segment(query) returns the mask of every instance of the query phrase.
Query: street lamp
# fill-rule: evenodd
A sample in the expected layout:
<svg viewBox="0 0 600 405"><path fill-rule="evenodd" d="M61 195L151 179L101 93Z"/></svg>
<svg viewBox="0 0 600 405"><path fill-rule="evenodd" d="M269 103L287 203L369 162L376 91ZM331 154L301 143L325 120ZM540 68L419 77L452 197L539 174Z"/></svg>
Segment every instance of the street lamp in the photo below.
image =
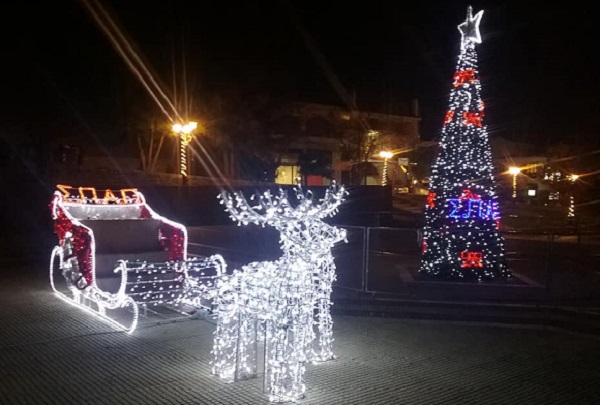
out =
<svg viewBox="0 0 600 405"><path fill-rule="evenodd" d="M517 175L522 171L519 167L516 167L512 166L514 167L509 167L508 172L513 176L513 180L512 184L513 186L512 193L513 203L517 196L517 184L516 179Z"/></svg>
<svg viewBox="0 0 600 405"><path fill-rule="evenodd" d="M573 221L575 217L575 208L573 190L573 185L575 181L579 178L579 175L575 174L571 174L569 177L570 182L569 193L569 205L567 215L567 220L569 221Z"/></svg>
<svg viewBox="0 0 600 405"><path fill-rule="evenodd" d="M388 159L395 155L391 152L387 151L381 151L379 154L380 157L384 159L383 173L382 176L382 186L385 186L387 183L387 175Z"/></svg>
<svg viewBox="0 0 600 405"><path fill-rule="evenodd" d="M180 173L182 177L182 183L183 185L187 184L188 169L187 166L187 147L193 138L192 132L197 128L197 122L189 122L183 125L178 123L173 125L172 128L174 133L179 136L180 142Z"/></svg>

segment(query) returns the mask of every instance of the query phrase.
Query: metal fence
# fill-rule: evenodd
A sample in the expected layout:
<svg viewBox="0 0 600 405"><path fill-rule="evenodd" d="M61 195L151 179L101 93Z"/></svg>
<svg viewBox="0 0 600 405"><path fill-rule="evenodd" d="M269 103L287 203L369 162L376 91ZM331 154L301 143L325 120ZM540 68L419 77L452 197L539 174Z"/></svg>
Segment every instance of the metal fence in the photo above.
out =
<svg viewBox="0 0 600 405"><path fill-rule="evenodd" d="M404 299L427 300L438 301L442 300L567 303L582 304L600 302L600 233L572 232L568 234L541 230L534 232L518 231L502 232L505 238L507 263L512 275L509 279L491 282L439 281L428 278L418 272L421 259L422 229L407 228L344 226L348 233L347 243L337 244L333 251L337 268L337 288L372 294L383 294ZM219 253L223 255L231 270L251 261L272 260L279 256L278 233L268 228L227 226L209 227L190 228L190 254L205 255Z"/></svg>
<svg viewBox="0 0 600 405"><path fill-rule="evenodd" d="M338 269L338 282L340 287L367 293L382 293L416 299L449 300L570 302L582 303L600 301L600 233L556 233L549 231L535 232L520 231L502 232L506 242L507 265L512 275L509 279L490 282L448 281L437 281L426 277L418 272L421 260L422 229L370 227L346 227L349 233L348 244L337 247L335 256Z"/></svg>

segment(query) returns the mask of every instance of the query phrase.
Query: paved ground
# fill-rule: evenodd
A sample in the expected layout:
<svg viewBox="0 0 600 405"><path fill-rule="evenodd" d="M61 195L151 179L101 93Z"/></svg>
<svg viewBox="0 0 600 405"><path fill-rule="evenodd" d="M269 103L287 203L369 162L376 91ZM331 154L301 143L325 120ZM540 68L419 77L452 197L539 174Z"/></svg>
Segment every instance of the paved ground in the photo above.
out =
<svg viewBox="0 0 600 405"><path fill-rule="evenodd" d="M307 392L302 404L462 404L600 404L600 339L549 330L495 326L483 324L454 323L336 315L334 319L336 360L317 366L308 366L306 375ZM226 384L210 374L210 353L214 324L207 320L189 320L159 324L147 323L131 336L114 330L108 325L54 297L45 278L45 269L35 271L3 263L0 280L0 404L187 404L267 404L259 379Z"/></svg>

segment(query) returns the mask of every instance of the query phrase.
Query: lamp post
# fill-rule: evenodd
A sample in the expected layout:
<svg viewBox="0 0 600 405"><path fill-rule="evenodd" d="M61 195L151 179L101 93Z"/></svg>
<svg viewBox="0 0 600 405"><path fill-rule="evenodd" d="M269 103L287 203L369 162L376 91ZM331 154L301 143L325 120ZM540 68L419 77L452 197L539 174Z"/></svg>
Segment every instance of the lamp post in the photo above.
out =
<svg viewBox="0 0 600 405"><path fill-rule="evenodd" d="M187 162L187 147L193 138L192 132L197 128L197 122L189 122L184 124L174 124L172 127L174 134L179 137L180 141L180 172L182 180L182 186L187 184L188 171Z"/></svg>
<svg viewBox="0 0 600 405"><path fill-rule="evenodd" d="M572 173L569 177L570 182L569 193L569 203L567 215L567 221L569 222L573 222L575 217L575 208L573 191L573 187L574 183L579 177L579 175L573 174Z"/></svg>
<svg viewBox="0 0 600 405"><path fill-rule="evenodd" d="M512 185L512 194L513 204L516 200L517 194L517 184L516 180L517 176L521 171L522 170L518 167L509 167L508 172L513 176Z"/></svg>
<svg viewBox="0 0 600 405"><path fill-rule="evenodd" d="M394 153L387 151L381 151L379 154L380 157L384 159L383 173L382 176L382 186L386 186L387 182L387 177L388 159L392 157Z"/></svg>

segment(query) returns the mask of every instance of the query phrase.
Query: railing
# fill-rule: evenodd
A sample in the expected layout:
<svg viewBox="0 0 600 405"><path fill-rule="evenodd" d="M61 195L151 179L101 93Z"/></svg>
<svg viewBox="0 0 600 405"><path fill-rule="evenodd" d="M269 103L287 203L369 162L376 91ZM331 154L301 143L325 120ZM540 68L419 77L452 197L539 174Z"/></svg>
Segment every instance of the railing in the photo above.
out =
<svg viewBox="0 0 600 405"><path fill-rule="evenodd" d="M439 281L427 278L418 271L421 260L421 229L408 228L344 226L348 233L348 242L336 245L333 250L337 271L336 288L363 293L378 294L405 299L442 301L449 300L499 302L523 302L589 304L600 303L600 232L578 230L574 228L539 231L504 231L507 265L513 276L506 280L489 282L463 281ZM190 252L201 254L222 254L228 263L228 271L253 260L271 260L279 256L277 233L270 233L263 229L254 231L234 226L216 227L193 227L190 231Z"/></svg>
<svg viewBox="0 0 600 405"><path fill-rule="evenodd" d="M349 235L349 244L338 248L336 259L338 270L338 286L344 288L366 293L382 293L412 299L443 300L516 301L587 303L600 302L600 233L546 231L541 233L522 231L501 232L505 239L507 265L513 276L506 280L486 282L468 281L439 281L426 277L418 271L421 260L421 229L369 227L347 227ZM362 252L360 258L356 257L357 252Z"/></svg>

